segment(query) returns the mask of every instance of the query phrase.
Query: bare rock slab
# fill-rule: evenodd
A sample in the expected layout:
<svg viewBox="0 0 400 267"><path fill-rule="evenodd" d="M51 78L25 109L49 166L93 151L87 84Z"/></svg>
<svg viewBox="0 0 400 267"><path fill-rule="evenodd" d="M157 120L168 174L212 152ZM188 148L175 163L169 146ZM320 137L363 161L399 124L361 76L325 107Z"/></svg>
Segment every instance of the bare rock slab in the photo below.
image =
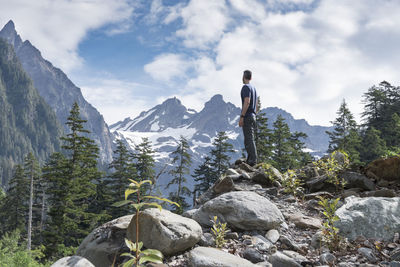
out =
<svg viewBox="0 0 400 267"><path fill-rule="evenodd" d="M82 242L77 250L76 255L81 256L87 259L91 262L97 267L106 267L111 266L115 257L121 253L121 247L123 246L126 235L126 230L133 216L132 215L128 215L116 219L106 223L92 231ZM76 266L74 265L64 265L67 266Z"/></svg>
<svg viewBox="0 0 400 267"><path fill-rule="evenodd" d="M139 238L143 243L146 248L156 249L160 251L165 255L173 255L186 250L192 247L200 241L203 233L200 225L194 220L173 213L167 210L161 210L154 208L147 209L140 213L139 220L140 229L139 234ZM127 230L127 237L131 240L136 240L136 216L134 216Z"/></svg>
<svg viewBox="0 0 400 267"><path fill-rule="evenodd" d="M274 203L256 193L249 191L240 191L238 192L230 192L219 196L207 202L194 213L192 218L201 224L207 226L212 226L212 217L217 216L222 222L227 222L230 227L243 230L265 230L276 229L284 222L284 218L281 212Z"/></svg>
<svg viewBox="0 0 400 267"><path fill-rule="evenodd" d="M96 267L92 263L85 258L78 256L68 256L70 257L65 257L56 261L55 263L50 266L52 267Z"/></svg>
<svg viewBox="0 0 400 267"><path fill-rule="evenodd" d="M362 236L366 238L379 239L387 241L391 241L396 232L400 232L400 198L398 197L393 198L373 197L362 198L356 197L349 197L345 199L345 204L337 210L336 214L340 219L336 225L340 230L340 233L346 236L349 240L353 240L360 236Z"/></svg>
<svg viewBox="0 0 400 267"><path fill-rule="evenodd" d="M189 266L192 267L252 267L256 267L259 265L256 265L247 260L223 251L218 249L207 247L198 247L189 252Z"/></svg>

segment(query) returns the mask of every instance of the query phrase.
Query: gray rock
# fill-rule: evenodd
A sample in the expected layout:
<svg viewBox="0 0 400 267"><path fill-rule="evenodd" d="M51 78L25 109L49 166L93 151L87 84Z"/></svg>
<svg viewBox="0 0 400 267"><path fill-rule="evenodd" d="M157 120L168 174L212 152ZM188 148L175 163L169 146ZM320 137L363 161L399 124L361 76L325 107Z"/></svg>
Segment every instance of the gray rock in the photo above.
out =
<svg viewBox="0 0 400 267"><path fill-rule="evenodd" d="M279 240L281 241L282 245L288 249L294 250L297 251L299 250L299 246L290 238L286 236L282 235L281 235Z"/></svg>
<svg viewBox="0 0 400 267"><path fill-rule="evenodd" d="M268 261L272 264L273 267L301 267L301 265L295 261L295 260L280 252L277 252L270 256Z"/></svg>
<svg viewBox="0 0 400 267"><path fill-rule="evenodd" d="M253 173L251 177L252 181L261 185L269 186L272 185L272 182L268 175L265 172L261 171L255 171L257 172Z"/></svg>
<svg viewBox="0 0 400 267"><path fill-rule="evenodd" d="M307 194L303 197L307 200L310 200L315 199L320 200L317 198L322 197L331 199L335 197L330 193L328 192L316 192L314 193Z"/></svg>
<svg viewBox="0 0 400 267"><path fill-rule="evenodd" d="M237 232L229 232L226 234L226 238L229 239L238 240L239 238L239 236Z"/></svg>
<svg viewBox="0 0 400 267"><path fill-rule="evenodd" d="M340 173L340 178L344 179L346 182L345 187L348 188L359 188L364 190L368 190L370 191L375 190L375 185L373 181L365 176L365 175L359 173L348 171L346 171L341 174Z"/></svg>
<svg viewBox="0 0 400 267"><path fill-rule="evenodd" d="M83 257L87 259L91 262L97 267L107 267L111 265L116 255L121 254L121 249L125 243L126 231L131 220L133 216L132 215L128 215L116 219L106 223L99 227L93 230L82 242L76 251L76 255Z"/></svg>
<svg viewBox="0 0 400 267"><path fill-rule="evenodd" d="M218 249L205 247L197 247L189 252L189 256L188 259L190 267L211 267L215 266L222 267L258 267L249 261Z"/></svg>
<svg viewBox="0 0 400 267"><path fill-rule="evenodd" d="M56 261L56 262L51 265L51 267L96 267L92 263L85 258L78 256L68 256L70 257L65 257Z"/></svg>
<svg viewBox="0 0 400 267"><path fill-rule="evenodd" d="M161 210L154 208L148 209L141 212L139 218L140 229L139 236L145 247L160 250L165 255L172 255L186 250L194 246L198 242L199 242L203 233L200 225L196 221L173 213L165 209ZM134 241L136 237L136 216L134 216L127 230L127 238Z"/></svg>
<svg viewBox="0 0 400 267"><path fill-rule="evenodd" d="M212 188L215 193L219 194L229 192L233 190L234 186L233 180L228 176L224 177L222 177L217 181L216 182Z"/></svg>
<svg viewBox="0 0 400 267"><path fill-rule="evenodd" d="M337 264L338 266L339 267L355 267L356 265L354 263L350 262L342 262Z"/></svg>
<svg viewBox="0 0 400 267"><path fill-rule="evenodd" d="M197 209L190 209L192 210L188 210L183 213L182 216L188 218L192 218L193 214L195 213Z"/></svg>
<svg viewBox="0 0 400 267"><path fill-rule="evenodd" d="M241 181L243 182L238 182L234 184L233 189L233 190L238 191L256 191L263 188L262 187L260 184L254 184L253 182L247 181Z"/></svg>
<svg viewBox="0 0 400 267"><path fill-rule="evenodd" d="M253 192L247 191L243 191L239 192L229 192L215 198L207 202L193 214L193 219L205 226L211 226L210 220L216 215L221 221L229 223L227 224L234 228L245 230L266 230L278 228L284 221L283 215L277 207L269 200Z"/></svg>
<svg viewBox="0 0 400 267"><path fill-rule="evenodd" d="M215 240L212 234L210 233L204 233L201 238L201 239L198 244L201 246L211 247L215 246Z"/></svg>
<svg viewBox="0 0 400 267"><path fill-rule="evenodd" d="M249 174L245 172L244 171L241 175L242 179L247 180L251 180L251 178Z"/></svg>
<svg viewBox="0 0 400 267"><path fill-rule="evenodd" d="M311 246L316 249L320 249L322 245L322 232L319 231L315 233L312 238L311 242Z"/></svg>
<svg viewBox="0 0 400 267"><path fill-rule="evenodd" d="M391 261L400 261L400 250L396 250L392 252L390 256Z"/></svg>
<svg viewBox="0 0 400 267"><path fill-rule="evenodd" d="M252 243L255 247L261 251L265 252L269 252L270 249L273 244L267 239L260 235L256 235L251 238Z"/></svg>
<svg viewBox="0 0 400 267"><path fill-rule="evenodd" d="M322 264L326 264L330 266L333 266L336 261L336 257L332 254L328 252L321 254L320 257L320 261Z"/></svg>
<svg viewBox="0 0 400 267"><path fill-rule="evenodd" d="M280 236L279 232L275 229L272 229L267 232L265 237L272 243L274 244L279 240Z"/></svg>
<svg viewBox="0 0 400 267"><path fill-rule="evenodd" d="M253 248L246 248L243 253L243 258L244 258L252 262L252 263L256 263L263 262L265 260L263 255L257 250Z"/></svg>
<svg viewBox="0 0 400 267"><path fill-rule="evenodd" d="M311 179L305 183L305 185L309 190L309 192L314 193L312 192L323 191L334 192L335 190L335 186L330 183L327 182L328 178L326 175L322 175L324 176L319 176L312 179Z"/></svg>
<svg viewBox="0 0 400 267"><path fill-rule="evenodd" d="M358 253L362 255L363 257L367 258L368 261L374 263L378 262L377 261L377 259L372 250L373 249L362 247L358 249Z"/></svg>
<svg viewBox="0 0 400 267"><path fill-rule="evenodd" d="M230 176L231 175L239 175L239 173L234 169L230 168L226 171L226 175Z"/></svg>
<svg viewBox="0 0 400 267"><path fill-rule="evenodd" d="M269 267L273 267L272 264L267 261L265 261L263 262L257 263L256 266Z"/></svg>
<svg viewBox="0 0 400 267"><path fill-rule="evenodd" d="M196 200L195 206L196 208L201 205L202 205L216 196L211 186L206 192L205 192L199 196Z"/></svg>
<svg viewBox="0 0 400 267"><path fill-rule="evenodd" d="M303 262L307 262L308 260L307 258L298 253L294 251L288 250L283 250L282 253L289 257L293 259L297 262L301 264Z"/></svg>
<svg viewBox="0 0 400 267"><path fill-rule="evenodd" d="M344 199L348 197L353 196L359 197L360 196L356 189L349 189L345 190L341 195L341 198Z"/></svg>
<svg viewBox="0 0 400 267"><path fill-rule="evenodd" d="M396 194L394 190L385 188L384 189L376 190L377 191L366 192L365 195L367 197L390 197L388 198L396 197Z"/></svg>
<svg viewBox="0 0 400 267"><path fill-rule="evenodd" d="M340 233L350 240L354 240L359 236L363 236L368 239L382 239L386 241L391 241L395 233L399 231L400 227L400 198L380 198L372 197L368 198L348 197L344 205L337 210L336 215L340 218L336 223L336 227L340 228Z"/></svg>
<svg viewBox="0 0 400 267"><path fill-rule="evenodd" d="M396 261L393 261L389 263L389 266L392 267L400 267L400 262Z"/></svg>
<svg viewBox="0 0 400 267"><path fill-rule="evenodd" d="M317 218L310 217L302 214L300 213L289 214L288 219L289 221L294 223L297 227L304 229L310 228L311 229L320 229L322 226L320 220Z"/></svg>

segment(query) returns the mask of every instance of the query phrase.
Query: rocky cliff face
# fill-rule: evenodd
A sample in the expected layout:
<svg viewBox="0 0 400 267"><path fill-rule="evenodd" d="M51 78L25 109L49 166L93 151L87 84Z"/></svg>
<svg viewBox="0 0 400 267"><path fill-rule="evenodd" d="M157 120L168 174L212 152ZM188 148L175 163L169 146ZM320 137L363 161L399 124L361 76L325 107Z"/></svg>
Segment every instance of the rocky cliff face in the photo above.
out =
<svg viewBox="0 0 400 267"><path fill-rule="evenodd" d="M90 137L99 145L101 161L104 163L111 162L112 158L112 142L113 138L101 114L90 104L85 100L81 92L80 88L74 85L64 73L42 57L40 51L33 46L29 41L23 41L16 31L14 24L11 20L4 27L0 32L0 38L4 39L14 47L17 56L26 72L33 81L35 87L46 102L52 107L56 114L59 121L63 124L66 131L68 130L65 124L73 103L77 102L80 108L82 118L88 121L85 126L91 132Z"/></svg>

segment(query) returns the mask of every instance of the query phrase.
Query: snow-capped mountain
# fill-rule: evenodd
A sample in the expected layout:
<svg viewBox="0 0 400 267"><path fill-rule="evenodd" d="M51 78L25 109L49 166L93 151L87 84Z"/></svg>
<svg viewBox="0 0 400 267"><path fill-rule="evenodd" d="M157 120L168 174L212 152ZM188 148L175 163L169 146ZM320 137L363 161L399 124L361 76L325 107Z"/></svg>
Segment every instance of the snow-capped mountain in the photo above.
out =
<svg viewBox="0 0 400 267"><path fill-rule="evenodd" d="M240 113L240 108L229 102L224 101L222 95L215 95L209 101L205 103L204 107L199 113L192 109L187 109L178 98L171 98L147 111L143 112L134 119L128 118L115 124L111 125L111 131L119 138L125 139L132 148L141 141L143 137L147 137L151 141L156 152L156 159L163 162L168 161L170 152L174 150L181 135L188 139L193 157L194 162L199 161L211 148L213 139L219 131L225 131L228 135L233 146L238 153L237 157L240 157L243 146L243 136L241 128L237 127ZM283 110L274 107L261 110L266 113L269 120L270 127L279 113L285 118L292 131L301 131L306 133L309 137L306 141L307 148L317 154L323 154L328 147L329 139L325 132L331 128L319 126L311 126L304 120L296 120L288 113Z"/></svg>

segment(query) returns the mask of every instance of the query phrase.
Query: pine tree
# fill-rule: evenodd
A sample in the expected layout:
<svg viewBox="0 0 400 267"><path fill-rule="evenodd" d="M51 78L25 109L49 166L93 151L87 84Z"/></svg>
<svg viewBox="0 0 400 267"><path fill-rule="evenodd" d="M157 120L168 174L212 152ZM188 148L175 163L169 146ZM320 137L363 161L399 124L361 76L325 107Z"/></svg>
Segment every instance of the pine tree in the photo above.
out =
<svg viewBox="0 0 400 267"><path fill-rule="evenodd" d="M171 164L176 166L169 172L174 178L170 181L166 187L167 190L172 185L176 185L177 187L175 192L171 192L169 199L173 201L178 203L181 207L174 206L174 213L182 214L184 210L190 207L190 206L185 199L185 196L190 196L191 194L190 189L186 186L187 180L184 176L190 173L190 166L192 162L191 157L189 153L189 145L187 139L181 136L176 149L172 154L173 158Z"/></svg>
<svg viewBox="0 0 400 267"><path fill-rule="evenodd" d="M215 181L216 174L211 165L211 158L207 155L204 159L203 163L197 167L194 171L193 178L196 183L195 187L194 194L201 194L205 192L212 186Z"/></svg>
<svg viewBox="0 0 400 267"><path fill-rule="evenodd" d="M150 180L155 184L155 172L154 168L155 164L155 161L153 157L154 151L152 148L151 143L147 138L142 138L142 142L135 146L135 153L133 157L135 161L134 166L137 171L137 181ZM141 193L146 193L146 191L151 190L147 187L143 187L143 192Z"/></svg>
<svg viewBox="0 0 400 267"><path fill-rule="evenodd" d="M293 133L289 139L290 144L291 148L290 159L291 157L291 164L289 168L291 169L295 169L300 168L308 163L312 161L312 157L309 153L304 151L306 147L304 142L301 140L305 140L307 138L307 134L306 134L302 132L297 132L297 131Z"/></svg>
<svg viewBox="0 0 400 267"><path fill-rule="evenodd" d="M361 160L366 163L370 162L384 155L386 151L386 146L385 142L380 136L380 131L375 129L374 127L369 127L366 131L363 137L361 149Z"/></svg>
<svg viewBox="0 0 400 267"><path fill-rule="evenodd" d="M107 204L110 206L114 203L125 199L125 189L129 183L128 179L132 179L137 180L137 172L133 164L131 156L126 146L121 140L117 140L117 145L116 149L114 153L113 161L109 164L109 169L115 170L106 181L107 196L108 194L109 198L105 201L110 204ZM117 218L128 214L132 211L128 205L116 208L111 206L111 213L112 218Z"/></svg>
<svg viewBox="0 0 400 267"><path fill-rule="evenodd" d="M334 129L332 132L328 131L326 132L330 139L329 147L328 152L332 152L336 150L342 150L348 153L350 159L353 163L357 163L359 159L359 152L360 137L358 131L358 127L353 115L347 106L347 105L344 99L337 113L338 117L332 122Z"/></svg>
<svg viewBox="0 0 400 267"><path fill-rule="evenodd" d="M268 162L271 160L272 154L272 135L271 131L268 127L268 118L267 118L265 113L261 111L257 113L256 118L256 133L255 140L258 158L258 162ZM261 110L261 105L260 98L258 98L258 110Z"/></svg>
<svg viewBox="0 0 400 267"><path fill-rule="evenodd" d="M400 147L400 117L397 113L393 113L391 117L391 119L387 125L385 131L387 135L385 139L387 143L388 146L395 149Z"/></svg>
<svg viewBox="0 0 400 267"><path fill-rule="evenodd" d="M70 132L66 136L61 138L64 142L63 148L66 155L64 159L58 154L52 160L58 160L49 164L49 169L46 173L47 176L55 175L54 183L49 190L49 202L55 202L60 206L56 207L52 206L49 213L50 217L49 230L54 235L56 229L60 227L57 223L61 223L63 230L63 239L62 244L54 242L60 241L49 234L46 235L52 237L53 246L63 245L69 247L78 246L81 240L99 223L107 219L104 209L104 203L101 203L100 189L102 174L97 168L98 152L99 150L95 142L86 136L90 133L83 127L86 120L80 119L80 113L78 104L74 102L66 124L70 127ZM59 191L62 184L63 186L62 200L52 194ZM59 176L62 176L67 182L60 181ZM53 168L55 166L59 167L62 173L58 170ZM54 211L54 209L59 209L59 211Z"/></svg>
<svg viewBox="0 0 400 267"><path fill-rule="evenodd" d="M34 188L34 183L37 183L40 177L40 168L38 163L36 159L33 155L32 153L29 153L27 157L25 158L24 169L24 174L29 180L30 187L29 192L29 201L28 216L27 235L28 239L27 244L27 250L29 251L31 250L32 240L32 225L33 209L34 193L35 195Z"/></svg>
<svg viewBox="0 0 400 267"><path fill-rule="evenodd" d="M292 136L289 127L286 123L284 118L279 114L277 118L273 124L273 128L272 139L273 143L272 160L274 167L282 171L289 169L292 164L290 154L292 150L291 137Z"/></svg>
<svg viewBox="0 0 400 267"><path fill-rule="evenodd" d="M229 143L229 139L225 132L221 130L217 135L212 144L213 144L213 148L210 153L211 155L211 165L214 170L213 175L214 173L214 177L212 177L213 181L213 183L223 174L224 174L229 167L229 162L231 158L230 159L229 153L233 153L234 152L233 147L233 145Z"/></svg>
<svg viewBox="0 0 400 267"><path fill-rule="evenodd" d="M2 208L1 229L3 234L7 232L11 232L15 230L19 230L22 235L26 233L27 220L28 214L29 192L29 182L26 178L23 166L19 165L16 165L14 174L9 183L9 187L6 193L6 196L4 200L4 204Z"/></svg>

